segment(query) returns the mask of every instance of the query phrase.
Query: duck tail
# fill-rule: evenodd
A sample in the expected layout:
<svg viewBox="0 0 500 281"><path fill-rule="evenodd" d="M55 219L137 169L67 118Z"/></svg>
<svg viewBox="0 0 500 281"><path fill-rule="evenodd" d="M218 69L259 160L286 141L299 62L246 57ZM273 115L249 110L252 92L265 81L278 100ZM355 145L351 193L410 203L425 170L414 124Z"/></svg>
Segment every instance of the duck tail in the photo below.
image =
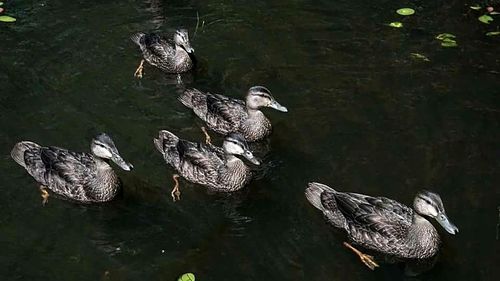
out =
<svg viewBox="0 0 500 281"><path fill-rule="evenodd" d="M141 46L141 40L143 40L143 38L144 38L146 34L144 33L137 33L133 34L130 38L134 43L140 46Z"/></svg>
<svg viewBox="0 0 500 281"><path fill-rule="evenodd" d="M178 99L182 104L191 109L192 109L197 102L203 94L202 92L194 88L190 89L185 90L179 95Z"/></svg>
<svg viewBox="0 0 500 281"><path fill-rule="evenodd" d="M40 148L40 146L34 142L26 141L16 143L11 151L11 156L15 162L16 162L20 165L26 168L26 164L24 158L25 152L26 150Z"/></svg>
<svg viewBox="0 0 500 281"><path fill-rule="evenodd" d="M175 147L179 141L178 137L172 133L166 130L161 130L159 133L158 138L154 138L153 140L154 144L158 151L164 154L166 149L170 147Z"/></svg>
<svg viewBox="0 0 500 281"><path fill-rule="evenodd" d="M320 183L314 182L310 182L312 183L308 183L308 186L305 191L305 195L308 201L316 208L322 211L326 210L325 209L321 201L321 196L323 192L335 193L336 191L326 185Z"/></svg>

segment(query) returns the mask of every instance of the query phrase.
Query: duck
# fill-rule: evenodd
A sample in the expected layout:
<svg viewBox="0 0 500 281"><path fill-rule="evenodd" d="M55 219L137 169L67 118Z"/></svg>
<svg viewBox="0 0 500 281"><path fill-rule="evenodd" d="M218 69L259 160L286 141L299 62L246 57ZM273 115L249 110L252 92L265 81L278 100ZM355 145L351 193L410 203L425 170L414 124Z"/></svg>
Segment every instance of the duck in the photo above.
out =
<svg viewBox="0 0 500 281"><path fill-rule="evenodd" d="M269 107L281 112L288 112L287 108L279 104L266 87L260 86L253 86L248 90L245 101L231 98L217 94L206 93L194 88L185 90L178 98L181 103L190 109L201 119L206 123L208 128L223 135L231 133L238 133L242 135L246 141L253 142L260 140L268 136L272 130L271 122L269 120L260 109L264 107ZM210 143L211 139L204 127L201 127L206 137L206 142Z"/></svg>
<svg viewBox="0 0 500 281"><path fill-rule="evenodd" d="M166 163L173 167L180 174L174 174L173 178L175 185L171 193L174 202L180 200L179 182L178 181L179 175L191 182L207 187L209 190L219 192L233 192L241 189L252 179L252 172L249 166L237 156L242 156L255 165L259 165L260 161L256 158L250 150L246 141L240 134L232 133L225 137L222 147L218 147L210 144L193 142L181 139L174 134L166 130L161 130L153 141L156 148L162 155Z"/></svg>
<svg viewBox="0 0 500 281"><path fill-rule="evenodd" d="M169 42L156 33L143 33L141 32L134 34L130 37L133 42L139 46L143 56L143 58L134 74L135 77L139 78L143 78L143 65L145 61L167 73L176 74L187 72L193 68L196 61L194 54L194 50L191 46L189 39L188 31L185 29L177 29L173 36L173 41Z"/></svg>
<svg viewBox="0 0 500 281"><path fill-rule="evenodd" d="M344 229L350 241L365 248L379 252L383 254L401 259L408 259L419 260L434 257L438 251L441 239L437 231L428 219L434 219L449 233L453 235L458 233L458 228L451 222L446 214L441 198L437 193L425 190L418 192L413 201L413 209L403 204L391 199L383 197L372 197L367 195L337 191L326 185L312 181L305 190L305 197L314 207L322 212L326 220L334 227ZM360 258L362 262L372 270L379 266L372 257L363 253L345 241L345 246L355 252Z"/></svg>
<svg viewBox="0 0 500 281"><path fill-rule="evenodd" d="M119 193L121 182L108 161L110 160L126 171L133 169L133 165L124 161L120 155L112 139L106 133L100 133L91 140L91 153L70 151L66 149L53 146L46 147L30 141L23 141L16 143L11 151L11 156L15 162L22 166L40 185L43 206L47 203L49 195L48 190L64 198L83 203L94 203L111 201Z"/></svg>

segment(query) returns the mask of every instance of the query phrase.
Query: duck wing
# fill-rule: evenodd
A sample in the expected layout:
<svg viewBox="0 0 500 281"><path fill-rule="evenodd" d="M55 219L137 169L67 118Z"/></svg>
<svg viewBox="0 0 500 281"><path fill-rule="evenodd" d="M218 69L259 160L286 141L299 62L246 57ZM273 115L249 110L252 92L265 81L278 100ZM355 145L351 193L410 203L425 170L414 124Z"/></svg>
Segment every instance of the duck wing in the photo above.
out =
<svg viewBox="0 0 500 281"><path fill-rule="evenodd" d="M383 197L372 197L364 195L352 193L339 193L335 193L335 197L338 209L344 216L346 220L346 229L349 233L354 241L358 243L377 248L382 245L386 248L390 248L395 242L399 241L407 235L407 229L411 226L413 210L402 204L390 199Z"/></svg>
<svg viewBox="0 0 500 281"><path fill-rule="evenodd" d="M244 102L240 100L229 98L225 96L216 94L211 94L207 93L207 123L210 122L215 127L219 128L227 133L234 131L239 127L241 123L248 115L246 111L246 107Z"/></svg>
<svg viewBox="0 0 500 281"><path fill-rule="evenodd" d="M160 64L164 64L170 60L175 54L175 51L171 44L163 39L157 34L145 34L140 40L140 45L142 50L144 54L144 58L153 64L159 65Z"/></svg>
<svg viewBox="0 0 500 281"><path fill-rule="evenodd" d="M195 143L183 140L180 140L176 147L179 154L179 161L177 169L187 179L197 183L208 184L216 179L219 173L219 169L224 163L224 155L222 149L211 145L207 145L199 143Z"/></svg>
<svg viewBox="0 0 500 281"><path fill-rule="evenodd" d="M79 153L56 147L42 147L37 150L27 150L25 153L26 168L29 174L33 176L40 183L48 187L55 192L76 199L85 193L84 187L96 176L97 167L92 155L85 153Z"/></svg>

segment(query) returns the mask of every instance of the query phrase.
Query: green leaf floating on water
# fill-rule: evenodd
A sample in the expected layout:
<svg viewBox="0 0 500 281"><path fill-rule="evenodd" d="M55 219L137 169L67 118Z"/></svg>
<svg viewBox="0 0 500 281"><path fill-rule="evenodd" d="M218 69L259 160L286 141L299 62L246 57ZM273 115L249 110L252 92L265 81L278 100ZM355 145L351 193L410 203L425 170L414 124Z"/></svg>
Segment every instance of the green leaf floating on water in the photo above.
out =
<svg viewBox="0 0 500 281"><path fill-rule="evenodd" d="M186 273L182 275L178 278L178 281L195 281L195 277L193 273Z"/></svg>
<svg viewBox="0 0 500 281"><path fill-rule="evenodd" d="M477 5L473 6L470 6L470 9L476 10L480 10L481 8L481 6Z"/></svg>
<svg viewBox="0 0 500 281"><path fill-rule="evenodd" d="M392 22L388 25L391 27L399 28L403 27L403 24L400 22Z"/></svg>
<svg viewBox="0 0 500 281"><path fill-rule="evenodd" d="M400 15L407 16L412 15L416 12L413 9L409 8L403 8L399 9L395 12L398 13Z"/></svg>
<svg viewBox="0 0 500 281"><path fill-rule="evenodd" d="M500 14L499 12L494 11L489 13L491 14L489 15L496 15Z"/></svg>
<svg viewBox="0 0 500 281"><path fill-rule="evenodd" d="M0 2L0 6L1 6L5 3L2 2Z"/></svg>
<svg viewBox="0 0 500 281"><path fill-rule="evenodd" d="M435 38L439 40L443 40L448 39L456 38L456 36L452 34L448 33L442 33L438 35Z"/></svg>
<svg viewBox="0 0 500 281"><path fill-rule="evenodd" d="M420 59L424 61L430 62L428 61L430 61L426 56L419 53L411 53L411 55L413 58Z"/></svg>
<svg viewBox="0 0 500 281"><path fill-rule="evenodd" d="M442 41L441 44L441 46L446 47L454 47L458 46L458 45L455 39L456 37L455 35L448 33L442 33L438 35L435 38Z"/></svg>
<svg viewBox="0 0 500 281"><path fill-rule="evenodd" d="M456 41L451 39L446 39L442 41L441 46L444 47L457 47L458 45Z"/></svg>
<svg viewBox="0 0 500 281"><path fill-rule="evenodd" d="M500 31L495 31L493 32L487 32L486 35L489 36L495 36L500 35Z"/></svg>
<svg viewBox="0 0 500 281"><path fill-rule="evenodd" d="M0 22L15 22L16 20L15 18L8 16L7 16L3 15L5 16L0 16Z"/></svg>
<svg viewBox="0 0 500 281"><path fill-rule="evenodd" d="M479 17L478 16L478 20L486 24L489 24L492 20L493 22L493 18L491 16L487 15L483 15Z"/></svg>

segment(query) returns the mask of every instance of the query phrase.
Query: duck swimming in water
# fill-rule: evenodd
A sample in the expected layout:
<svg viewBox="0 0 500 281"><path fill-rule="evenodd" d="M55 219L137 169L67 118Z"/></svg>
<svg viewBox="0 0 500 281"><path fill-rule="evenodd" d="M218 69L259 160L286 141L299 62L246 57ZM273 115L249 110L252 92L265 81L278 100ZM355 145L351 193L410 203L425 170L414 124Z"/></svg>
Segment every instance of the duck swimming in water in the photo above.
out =
<svg viewBox="0 0 500 281"><path fill-rule="evenodd" d="M143 75L143 67L144 61L166 72L175 74L187 72L193 68L195 60L194 53L194 49L191 47L187 30L183 29L177 29L173 37L173 42L169 42L165 40L158 35L153 33L137 33L131 36L131 40L139 46L142 52L144 58L133 75L141 79Z"/></svg>
<svg viewBox="0 0 500 281"><path fill-rule="evenodd" d="M383 197L375 197L354 193L339 192L323 184L313 182L308 184L305 194L306 198L313 206L322 211L327 221L335 227L345 229L350 240L360 246L399 258L410 259L425 259L435 256L438 250L440 242L439 234L427 218L433 218L450 234L458 234L458 229L448 218L439 195L429 191L423 191L417 194L414 200L412 209L396 201ZM355 252L367 266L373 269L378 266L371 256L365 255L347 243L343 244Z"/></svg>
<svg viewBox="0 0 500 281"><path fill-rule="evenodd" d="M170 165L175 168L180 175L189 181L203 185L214 191L225 192L230 192L239 190L249 182L252 177L252 173L249 167L235 155L240 155L256 165L260 164L249 149L247 143L241 135L233 133L226 136L222 148L214 146L210 144L196 143L181 139L169 131L161 130L157 138L154 139L154 144L158 151L162 154L165 161ZM178 187L178 179L179 175L174 175L175 186L172 192L173 201L180 200L180 193Z"/></svg>
<svg viewBox="0 0 500 281"><path fill-rule="evenodd" d="M187 107L193 110L193 112L207 124L208 128L224 135L231 133L239 133L248 141L252 142L260 140L267 136L271 133L272 127L270 122L259 108L265 107L269 107L282 112L287 112L287 108L281 105L276 101L267 88L260 86L254 86L249 89L245 101L234 99L221 95L216 94L204 93L196 89L187 89L179 96L179 100ZM208 143L210 142L210 138L203 127Z"/></svg>
<svg viewBox="0 0 500 281"><path fill-rule="evenodd" d="M45 205L48 199L48 189L57 194L69 199L84 203L104 202L112 200L118 192L120 187L120 180L109 164L108 159L114 162L124 170L129 171L133 168L132 164L125 162L120 155L114 143L110 137L103 132L94 138L91 143L91 150L92 154L81 152L75 152L54 146L44 147L29 141L23 141L16 144L11 152L11 156L19 165L23 166L30 175L41 185L40 189L42 193L43 203Z"/></svg>

